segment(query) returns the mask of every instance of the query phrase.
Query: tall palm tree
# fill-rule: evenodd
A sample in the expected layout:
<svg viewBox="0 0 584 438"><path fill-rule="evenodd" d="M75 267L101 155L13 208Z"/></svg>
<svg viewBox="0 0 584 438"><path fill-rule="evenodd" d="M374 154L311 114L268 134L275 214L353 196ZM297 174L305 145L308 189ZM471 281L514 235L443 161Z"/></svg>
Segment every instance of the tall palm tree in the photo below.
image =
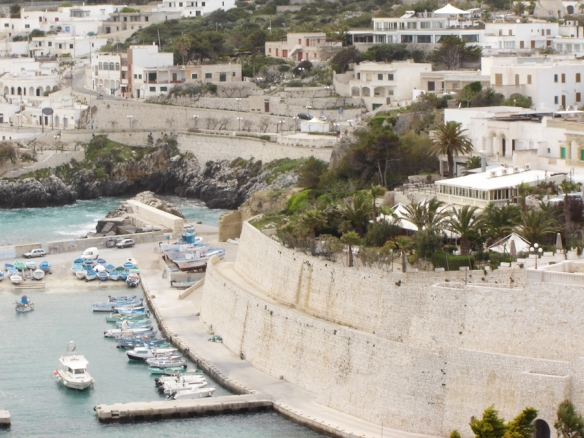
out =
<svg viewBox="0 0 584 438"><path fill-rule="evenodd" d="M372 185L369 189L367 194L371 197L372 203L372 217L373 223L375 223L377 218L377 208L375 203L376 199L377 198L383 196L386 192L387 191L385 187L381 186L376 186Z"/></svg>
<svg viewBox="0 0 584 438"><path fill-rule="evenodd" d="M353 268L353 246L359 246L362 241L360 237L357 233L353 231L348 232L343 234L340 239L344 244L348 245L348 266Z"/></svg>
<svg viewBox="0 0 584 438"><path fill-rule="evenodd" d="M191 48L191 41L189 37L184 35L182 35L175 40L175 45L179 54L181 55L182 59L182 63L184 66L185 62L185 56L189 54L188 53Z"/></svg>
<svg viewBox="0 0 584 438"><path fill-rule="evenodd" d="M359 190L351 197L344 200L344 205L341 209L341 213L344 218L351 222L354 227L356 232L362 237L364 233L364 227L370 216L372 208L369 196Z"/></svg>
<svg viewBox="0 0 584 438"><path fill-rule="evenodd" d="M307 211L301 215L299 221L301 225L310 230L310 242L311 254L315 256L315 229L322 226L326 224L326 219L324 215L319 211L315 210L310 210L312 211Z"/></svg>
<svg viewBox="0 0 584 438"><path fill-rule="evenodd" d="M518 228L518 233L524 238L532 244L535 243L539 243L543 242L547 234L558 232L560 228L557 220L549 216L547 212L540 210L531 209L521 213L521 222Z"/></svg>
<svg viewBox="0 0 584 438"><path fill-rule="evenodd" d="M470 253L470 236L478 231L482 224L481 216L476 214L478 208L476 207L466 205L458 209L453 206L452 213L446 224L450 230L460 235L461 247L461 255L467 255Z"/></svg>
<svg viewBox="0 0 584 438"><path fill-rule="evenodd" d="M405 211L404 215L405 219L415 225L419 230L430 229L439 229L448 215L448 213L440 208L444 206L444 202L439 201L435 198L429 199L429 201L411 204L405 207Z"/></svg>
<svg viewBox="0 0 584 438"><path fill-rule="evenodd" d="M435 155L447 155L450 178L454 176L454 155L469 154L473 149L472 143L464 133L466 130L461 129L461 124L453 121L451 121L436 127L432 134L433 145L429 151Z"/></svg>
<svg viewBox="0 0 584 438"><path fill-rule="evenodd" d="M516 205L512 204L500 207L495 206L493 203L489 203L485 209L481 214L482 224L482 228L491 239L495 241L499 240L511 233L519 223L520 219L520 208Z"/></svg>

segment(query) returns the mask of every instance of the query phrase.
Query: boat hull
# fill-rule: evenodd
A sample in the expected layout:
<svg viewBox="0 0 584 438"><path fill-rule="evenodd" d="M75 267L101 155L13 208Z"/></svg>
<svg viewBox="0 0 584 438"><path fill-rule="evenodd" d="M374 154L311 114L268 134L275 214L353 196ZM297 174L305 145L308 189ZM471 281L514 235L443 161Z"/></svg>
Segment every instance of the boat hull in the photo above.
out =
<svg viewBox="0 0 584 438"><path fill-rule="evenodd" d="M68 377L64 371L58 370L58 380L66 387L71 389L80 390L84 390L90 387L94 383L94 379L92 377L77 380L73 380Z"/></svg>
<svg viewBox="0 0 584 438"><path fill-rule="evenodd" d="M174 392L168 397L173 400L188 399L193 399L210 397L215 391L215 388L199 388L195 389L180 390Z"/></svg>

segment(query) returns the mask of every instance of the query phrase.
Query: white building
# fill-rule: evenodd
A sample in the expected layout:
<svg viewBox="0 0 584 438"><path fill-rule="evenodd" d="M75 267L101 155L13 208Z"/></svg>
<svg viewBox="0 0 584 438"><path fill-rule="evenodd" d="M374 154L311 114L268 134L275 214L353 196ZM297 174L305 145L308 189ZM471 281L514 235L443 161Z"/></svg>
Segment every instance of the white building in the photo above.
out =
<svg viewBox="0 0 584 438"><path fill-rule="evenodd" d="M349 88L351 97L361 97L368 110L373 110L385 105L390 105L395 102L412 101L413 91L422 89L421 74L431 72L432 66L428 63L416 63L409 61L397 61L390 63L362 62L354 67L353 79L349 81Z"/></svg>
<svg viewBox="0 0 584 438"><path fill-rule="evenodd" d="M160 12L180 12L183 17L192 17L205 15L220 9L226 10L235 7L235 0L203 0L205 1L197 0L163 0L162 4L158 5L157 10Z"/></svg>
<svg viewBox="0 0 584 438"><path fill-rule="evenodd" d="M48 63L40 63L31 58L4 58L0 60L0 89L7 100L21 101L26 98L41 97L45 94L58 88L59 87L60 79L57 73L58 64L56 62Z"/></svg>
<svg viewBox="0 0 584 438"><path fill-rule="evenodd" d="M74 58L77 57L84 57L99 51L103 46L107 44L107 38L94 36L78 36L67 34L58 34L56 35L49 35L41 37L33 37L29 45L29 53L31 57L47 56L68 57Z"/></svg>
<svg viewBox="0 0 584 438"><path fill-rule="evenodd" d="M86 74L86 86L102 94L121 96L121 58L120 54L104 53L98 53L91 57L91 62L90 75Z"/></svg>
<svg viewBox="0 0 584 438"><path fill-rule="evenodd" d="M326 61L342 48L342 41L335 41L328 39L325 33L321 32L306 32L302 33L288 33L286 37L279 41L265 42L265 55L290 61L300 62L306 60L313 62Z"/></svg>

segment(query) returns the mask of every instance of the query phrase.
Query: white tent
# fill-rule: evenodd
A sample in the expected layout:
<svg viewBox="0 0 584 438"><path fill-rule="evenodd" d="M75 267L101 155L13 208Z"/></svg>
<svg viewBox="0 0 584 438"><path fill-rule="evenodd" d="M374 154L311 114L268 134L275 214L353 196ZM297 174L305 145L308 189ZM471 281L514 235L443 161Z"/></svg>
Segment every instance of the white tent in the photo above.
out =
<svg viewBox="0 0 584 438"><path fill-rule="evenodd" d="M523 238L515 233L511 233L511 234L489 246L487 250L491 251L506 254L510 254L511 250L511 242L514 242L515 248L518 253L523 252L527 253L531 245L528 241Z"/></svg>
<svg viewBox="0 0 584 438"><path fill-rule="evenodd" d="M447 5L440 9L434 11L434 14L441 15L458 15L467 14L467 11L464 11L459 9L455 7L450 4L447 4Z"/></svg>

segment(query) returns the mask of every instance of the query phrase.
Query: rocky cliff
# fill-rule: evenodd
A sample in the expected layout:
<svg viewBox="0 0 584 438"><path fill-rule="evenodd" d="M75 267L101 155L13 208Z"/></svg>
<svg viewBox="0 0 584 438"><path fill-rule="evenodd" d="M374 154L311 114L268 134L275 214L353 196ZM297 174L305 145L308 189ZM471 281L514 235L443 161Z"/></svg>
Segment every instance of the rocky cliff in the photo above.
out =
<svg viewBox="0 0 584 438"><path fill-rule="evenodd" d="M0 208L42 207L64 205L79 199L92 199L104 196L131 196L143 191L151 191L157 194L170 194L201 199L211 208L235 209L253 193L272 188L283 188L296 183L294 171L282 172L275 166L252 160L242 160L200 163L192 154L181 154L176 147L176 142L171 138L165 138L142 148L133 148L110 141L104 137L95 137L87 147L85 162L62 165L49 173L47 169L28 175L24 178L12 181L0 181Z"/></svg>

